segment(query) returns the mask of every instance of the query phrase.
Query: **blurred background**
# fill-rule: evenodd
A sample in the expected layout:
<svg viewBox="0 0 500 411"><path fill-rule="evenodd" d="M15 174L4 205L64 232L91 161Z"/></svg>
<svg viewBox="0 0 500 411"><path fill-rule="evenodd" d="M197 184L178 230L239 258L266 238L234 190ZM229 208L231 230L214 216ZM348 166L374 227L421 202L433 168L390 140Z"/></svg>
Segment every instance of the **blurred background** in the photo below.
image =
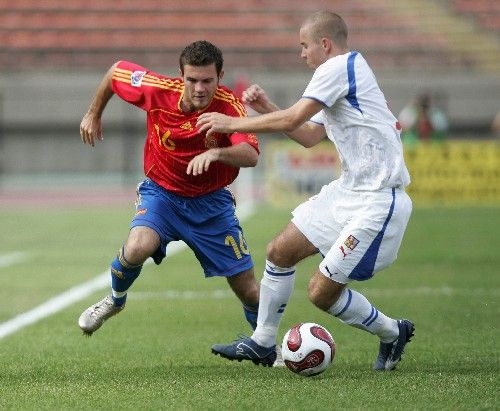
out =
<svg viewBox="0 0 500 411"><path fill-rule="evenodd" d="M239 1L221 0L42 0L0 0L0 203L13 208L25 204L50 204L57 200L76 204L114 202L133 196L132 188L142 177L142 151L145 135L145 113L113 98L104 115L104 141L92 149L82 144L79 135L79 123L103 74L117 60L131 60L157 72L177 78L179 52L191 41L206 39L220 46L225 56L225 84L240 92L248 85L257 83L263 86L273 100L283 107L293 103L300 97L312 74L300 57L298 30L305 16L320 9L329 9L343 16L349 26L350 49L361 51L372 67L392 110L402 123L407 162L413 181L409 189L416 204L467 203L500 204L500 2L496 0L352 0L348 1L256 0ZM261 136L262 155L258 168L242 176L239 195L289 205L315 192L338 174L338 159L333 148L306 150L278 135Z"/></svg>

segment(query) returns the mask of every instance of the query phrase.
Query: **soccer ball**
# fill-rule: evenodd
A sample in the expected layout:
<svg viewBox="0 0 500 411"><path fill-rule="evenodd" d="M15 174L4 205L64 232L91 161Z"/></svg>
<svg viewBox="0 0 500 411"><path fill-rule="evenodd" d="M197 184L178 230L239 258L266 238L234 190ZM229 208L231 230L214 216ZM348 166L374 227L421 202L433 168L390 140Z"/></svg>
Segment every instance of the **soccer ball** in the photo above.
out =
<svg viewBox="0 0 500 411"><path fill-rule="evenodd" d="M332 336L324 327L315 323L300 323L288 330L283 339L282 346L282 354L285 365L293 372L305 376L313 376L322 373L333 361L335 354L336 346Z"/></svg>

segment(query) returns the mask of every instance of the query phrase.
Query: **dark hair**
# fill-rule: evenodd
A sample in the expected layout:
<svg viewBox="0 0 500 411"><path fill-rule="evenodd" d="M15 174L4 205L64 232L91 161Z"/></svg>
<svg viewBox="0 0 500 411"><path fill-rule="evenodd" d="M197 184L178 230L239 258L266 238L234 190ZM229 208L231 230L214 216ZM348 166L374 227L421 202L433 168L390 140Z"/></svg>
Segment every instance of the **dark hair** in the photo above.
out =
<svg viewBox="0 0 500 411"><path fill-rule="evenodd" d="M220 75L223 65L223 56L220 49L208 41L201 40L192 43L185 47L179 58L179 63L181 72L184 73L184 65L190 65L198 67L202 66L206 66L211 64L215 64L217 75Z"/></svg>

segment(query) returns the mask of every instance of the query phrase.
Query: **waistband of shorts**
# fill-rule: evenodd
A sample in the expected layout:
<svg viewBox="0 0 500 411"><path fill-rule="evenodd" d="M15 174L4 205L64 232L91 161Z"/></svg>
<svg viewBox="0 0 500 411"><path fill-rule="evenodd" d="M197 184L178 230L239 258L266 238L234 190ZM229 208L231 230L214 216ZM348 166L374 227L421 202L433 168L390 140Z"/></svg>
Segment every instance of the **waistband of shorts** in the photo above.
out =
<svg viewBox="0 0 500 411"><path fill-rule="evenodd" d="M183 196L167 189L162 186L150 178L146 178L146 179L142 181L139 185L145 183L150 184L160 191L169 196L179 199L185 200L208 199L212 197L220 195L222 193L227 193L234 197L232 193L228 187L223 187L207 193L197 196L192 197L188 196Z"/></svg>
<svg viewBox="0 0 500 411"><path fill-rule="evenodd" d="M343 186L339 180L334 180L329 184L337 189L346 193L360 194L381 193L390 193L393 189L398 192L405 192L405 188L403 185L399 185L391 187L383 187L376 190L354 190Z"/></svg>

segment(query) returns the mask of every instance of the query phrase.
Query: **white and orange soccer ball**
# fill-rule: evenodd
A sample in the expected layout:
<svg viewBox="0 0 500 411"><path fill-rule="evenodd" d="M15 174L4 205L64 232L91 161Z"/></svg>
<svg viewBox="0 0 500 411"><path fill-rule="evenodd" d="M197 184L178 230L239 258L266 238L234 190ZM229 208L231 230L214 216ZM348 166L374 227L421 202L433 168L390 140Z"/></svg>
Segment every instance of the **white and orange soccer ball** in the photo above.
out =
<svg viewBox="0 0 500 411"><path fill-rule="evenodd" d="M282 346L282 354L285 365L293 372L305 376L312 376L317 375L325 371L332 362L335 356L336 346L332 335L321 325L314 323L300 323L288 330L283 339Z"/></svg>

